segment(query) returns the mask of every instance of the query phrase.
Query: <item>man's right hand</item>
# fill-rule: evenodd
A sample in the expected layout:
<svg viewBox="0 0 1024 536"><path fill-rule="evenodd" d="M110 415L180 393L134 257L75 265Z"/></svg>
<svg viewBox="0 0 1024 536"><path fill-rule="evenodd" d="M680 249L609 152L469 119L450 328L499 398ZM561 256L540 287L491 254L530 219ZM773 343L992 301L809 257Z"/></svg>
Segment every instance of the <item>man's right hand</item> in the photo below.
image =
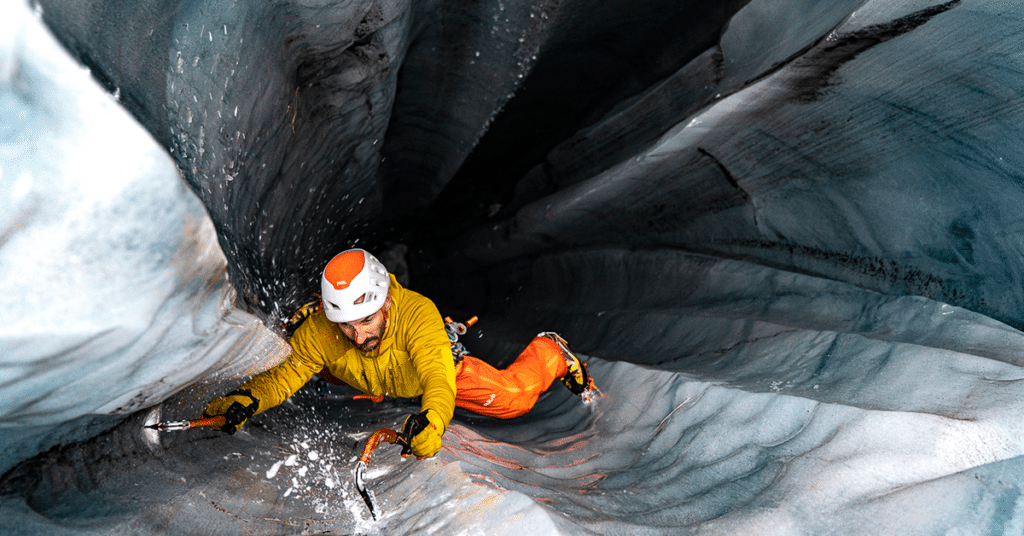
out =
<svg viewBox="0 0 1024 536"><path fill-rule="evenodd" d="M249 389L239 389L210 401L204 410L203 417L224 416L226 421L218 430L231 434L235 433L247 420L255 414L259 406L259 400L252 395Z"/></svg>

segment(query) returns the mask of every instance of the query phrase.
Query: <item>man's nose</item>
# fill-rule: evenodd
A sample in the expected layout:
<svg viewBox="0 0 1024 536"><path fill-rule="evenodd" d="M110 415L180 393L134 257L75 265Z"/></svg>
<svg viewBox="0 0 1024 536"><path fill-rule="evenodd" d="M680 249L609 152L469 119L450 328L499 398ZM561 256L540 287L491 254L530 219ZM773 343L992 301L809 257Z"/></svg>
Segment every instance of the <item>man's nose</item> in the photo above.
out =
<svg viewBox="0 0 1024 536"><path fill-rule="evenodd" d="M357 327L354 331L354 342L357 344L362 344L368 336L368 331Z"/></svg>

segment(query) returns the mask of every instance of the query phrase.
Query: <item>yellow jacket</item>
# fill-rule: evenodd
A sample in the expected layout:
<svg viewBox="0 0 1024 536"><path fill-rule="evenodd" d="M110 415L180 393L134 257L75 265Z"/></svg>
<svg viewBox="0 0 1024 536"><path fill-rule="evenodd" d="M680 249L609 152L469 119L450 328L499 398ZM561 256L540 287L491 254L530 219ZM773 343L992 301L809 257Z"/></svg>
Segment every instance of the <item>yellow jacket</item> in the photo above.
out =
<svg viewBox="0 0 1024 536"><path fill-rule="evenodd" d="M456 389L454 364L450 344L441 315L433 302L418 293L404 288L390 275L391 307L388 312L388 326L376 350L364 353L345 337L338 326L327 319L322 309L304 321L289 341L292 349L291 357L275 367L257 375L240 387L251 391L259 401L258 414L278 405L301 387L325 366L337 378L372 396L413 397L422 396L421 411L430 409L442 418L445 430L453 415Z"/></svg>

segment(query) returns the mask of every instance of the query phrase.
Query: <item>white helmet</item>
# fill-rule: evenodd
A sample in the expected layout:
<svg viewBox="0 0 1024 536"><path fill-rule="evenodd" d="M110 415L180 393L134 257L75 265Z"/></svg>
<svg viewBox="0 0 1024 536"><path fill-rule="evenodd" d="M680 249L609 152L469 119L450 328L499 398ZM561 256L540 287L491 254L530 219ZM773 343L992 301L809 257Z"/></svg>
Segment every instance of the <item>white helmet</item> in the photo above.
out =
<svg viewBox="0 0 1024 536"><path fill-rule="evenodd" d="M328 263L322 275L321 286L322 299L326 315L329 321L337 323L350 322L375 314L384 305L388 292L390 281L386 268L374 256L362 249L350 249L336 256ZM364 298L361 303L355 303L360 297Z"/></svg>

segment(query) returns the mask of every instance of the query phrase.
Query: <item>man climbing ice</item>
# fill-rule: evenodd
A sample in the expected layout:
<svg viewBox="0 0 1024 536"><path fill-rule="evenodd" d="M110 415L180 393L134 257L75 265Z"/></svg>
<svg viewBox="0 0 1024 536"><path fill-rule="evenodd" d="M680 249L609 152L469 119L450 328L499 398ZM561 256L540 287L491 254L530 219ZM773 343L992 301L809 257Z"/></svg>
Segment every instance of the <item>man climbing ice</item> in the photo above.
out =
<svg viewBox="0 0 1024 536"><path fill-rule="evenodd" d="M421 412L405 418L404 431L421 429L408 443L413 455L432 458L441 448L441 439L457 406L485 416L508 419L525 415L556 378L561 380L573 393L588 401L595 389L585 366L568 348L566 343L556 332L539 333L510 366L501 371L467 354L456 364L443 319L433 301L401 286L372 254L357 248L340 253L327 264L321 279L321 306L301 324L290 339L291 355L284 362L250 379L233 392L211 400L204 410L204 417L224 416L227 422L219 429L232 434L250 418L282 403L317 373L329 381L338 380L374 397L388 396L408 398L421 396Z"/></svg>

